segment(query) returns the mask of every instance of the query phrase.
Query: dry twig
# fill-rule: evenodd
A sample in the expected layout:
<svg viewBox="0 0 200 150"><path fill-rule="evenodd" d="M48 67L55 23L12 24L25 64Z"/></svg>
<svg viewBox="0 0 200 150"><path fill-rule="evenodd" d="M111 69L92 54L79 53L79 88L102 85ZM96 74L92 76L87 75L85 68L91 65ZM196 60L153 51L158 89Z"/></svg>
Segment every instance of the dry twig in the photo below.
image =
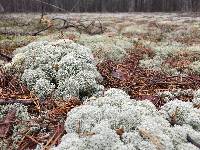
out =
<svg viewBox="0 0 200 150"><path fill-rule="evenodd" d="M151 143L155 145L157 150L163 150L164 149L162 145L160 140L158 139L159 138L153 135L148 131L145 129L139 129L139 132L143 138L148 139Z"/></svg>
<svg viewBox="0 0 200 150"><path fill-rule="evenodd" d="M14 110L9 111L5 117L1 123L0 121L0 136L1 138L5 138L7 135L12 125L12 124L16 118L15 119L16 115L15 117L16 112L15 108Z"/></svg>

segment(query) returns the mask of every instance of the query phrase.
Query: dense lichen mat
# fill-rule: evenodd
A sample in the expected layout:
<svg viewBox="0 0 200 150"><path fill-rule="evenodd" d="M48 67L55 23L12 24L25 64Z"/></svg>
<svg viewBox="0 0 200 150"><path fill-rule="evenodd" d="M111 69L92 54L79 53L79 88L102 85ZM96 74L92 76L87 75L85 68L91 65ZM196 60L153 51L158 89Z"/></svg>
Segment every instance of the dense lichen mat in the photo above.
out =
<svg viewBox="0 0 200 150"><path fill-rule="evenodd" d="M198 149L198 145L194 146L194 141L199 143L200 129L200 109L194 108L192 102L183 102L179 100L175 100L167 103L158 111L152 103L148 101L138 101L129 98L129 97L124 91L117 89L110 89L104 93L104 96L96 99L90 99L81 106L73 109L69 113L65 125L65 129L68 133L62 137L62 142L53 150L72 149L117 149L155 149L180 149L185 146L185 148ZM193 139L193 144L187 139Z"/></svg>
<svg viewBox="0 0 200 150"><path fill-rule="evenodd" d="M187 101L192 101L194 94L193 90L198 90L200 87L200 77L196 75L192 74L184 75L185 76L171 75L167 74L160 71L156 71L139 67L139 61L142 55L137 53L131 54L121 62L107 61L98 64L97 66L99 71L104 79L102 83L105 88L118 88L122 89L128 93L131 97L136 99L141 100L147 99L154 103L156 107L160 107L171 99L164 98L168 96L172 99L176 98L180 100Z"/></svg>
<svg viewBox="0 0 200 150"><path fill-rule="evenodd" d="M62 29L63 21L67 20L65 15L60 14L57 20L53 20L54 14L47 16L39 23L41 17L28 15L30 19L24 19L25 15L12 17L5 14L6 20L0 20L0 33L6 25L12 33L16 32L17 36L6 35L0 36L0 59L3 58L0 64L0 148L5 149L34 149L39 150L46 149L65 150L100 150L104 149L111 150L184 150L196 150L200 148L200 49L199 40L200 35L199 24L200 19L189 15L173 14L128 14L112 15L114 14L101 15L97 18L95 14L73 14L68 18L70 22L76 25L82 23L94 28L79 29L73 28ZM24 32L31 33L37 29L42 29L51 23L51 28L39 33L35 36L31 35L27 36L20 34ZM101 25L102 32L97 34L96 25ZM89 19L96 19L98 23L94 22L94 27ZM22 24L16 24L18 18ZM15 37L21 37L18 41ZM46 19L46 23L42 22Z"/></svg>

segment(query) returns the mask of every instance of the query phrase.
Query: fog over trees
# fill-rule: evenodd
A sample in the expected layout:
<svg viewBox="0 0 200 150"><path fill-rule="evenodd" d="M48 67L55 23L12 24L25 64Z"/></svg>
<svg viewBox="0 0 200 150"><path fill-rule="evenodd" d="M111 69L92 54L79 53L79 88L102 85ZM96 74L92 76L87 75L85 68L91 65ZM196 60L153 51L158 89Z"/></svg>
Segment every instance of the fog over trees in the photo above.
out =
<svg viewBox="0 0 200 150"><path fill-rule="evenodd" d="M48 3L54 5L55 5L67 11L80 12L137 12L141 11L146 12L155 12L159 11L164 12L168 12L179 11L183 12L188 11L186 12L193 11L200 11L200 0L40 0L1 0L0 3L0 11L1 13L4 9L4 12L36 12L41 11L42 7L43 7L45 11L57 12L62 10L46 4L44 3Z"/></svg>

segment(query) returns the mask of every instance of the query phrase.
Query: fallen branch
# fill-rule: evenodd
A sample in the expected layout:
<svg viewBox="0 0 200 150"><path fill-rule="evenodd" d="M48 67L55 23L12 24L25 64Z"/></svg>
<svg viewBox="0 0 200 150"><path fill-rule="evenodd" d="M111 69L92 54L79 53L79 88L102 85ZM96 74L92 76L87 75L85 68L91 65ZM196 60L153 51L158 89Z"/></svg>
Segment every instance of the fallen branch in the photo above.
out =
<svg viewBox="0 0 200 150"><path fill-rule="evenodd" d="M61 137L64 132L64 124L58 124L57 128L56 128L55 132L51 138L49 139L44 147L44 150L49 150L52 146L56 144L57 141L58 143L58 141Z"/></svg>
<svg viewBox="0 0 200 150"><path fill-rule="evenodd" d="M99 19L95 20L93 20L87 25L85 22L89 21L87 20L82 21L80 20L76 22L70 22L69 20L62 18L55 17L57 18L53 18L52 21L59 20L63 21L63 23L62 27L56 29L64 29L73 28L77 29L80 32L84 32L91 35L98 34L102 34L104 31L103 26L100 21ZM97 20L98 24L98 26L95 24ZM95 31L91 31L95 28L97 29Z"/></svg>
<svg viewBox="0 0 200 150"><path fill-rule="evenodd" d="M48 26L45 28L40 30L33 33L29 33L33 36L36 36L40 33L47 30L53 26Z"/></svg>
<svg viewBox="0 0 200 150"><path fill-rule="evenodd" d="M10 31L0 31L0 34L3 35L22 35L20 36L26 35L30 35L30 33L28 32L24 32Z"/></svg>
<svg viewBox="0 0 200 150"><path fill-rule="evenodd" d="M145 129L139 129L139 132L141 136L145 139L149 139L147 140L149 141L155 145L156 145L156 149L159 150L160 150L164 149L162 145L160 140L158 139L159 138L153 135L148 131Z"/></svg>
<svg viewBox="0 0 200 150"><path fill-rule="evenodd" d="M19 145L18 150L32 149L35 149L37 144L39 144L39 142L33 137L28 135L24 135L24 136L21 141L20 140L18 147Z"/></svg>
<svg viewBox="0 0 200 150"><path fill-rule="evenodd" d="M31 99L0 99L0 105L5 105L9 104L20 103L24 105L29 105L34 104L34 101Z"/></svg>
<svg viewBox="0 0 200 150"><path fill-rule="evenodd" d="M59 30L71 28L75 28L77 30L81 33L83 32L91 35L100 34L101 34L105 31L104 30L103 26L101 22L98 18L94 20L90 20L92 21L88 24L89 19L88 21L87 19L85 20L71 21L70 21L67 19L56 17L57 18L49 19L48 20L51 24L54 21L59 20L63 22L60 26L62 27L55 27L57 26L52 24L45 27L43 29L39 29L39 31L21 32L14 31L10 31L4 30L5 31L0 31L0 34L5 35L20 35L22 36L27 35L36 36L42 32L47 30L51 28L54 28ZM39 23L41 23L42 18L44 18L43 14L42 16Z"/></svg>
<svg viewBox="0 0 200 150"><path fill-rule="evenodd" d="M11 126L15 119L16 109L9 111L5 117L1 123L0 121L0 136L1 138L5 138L10 130Z"/></svg>

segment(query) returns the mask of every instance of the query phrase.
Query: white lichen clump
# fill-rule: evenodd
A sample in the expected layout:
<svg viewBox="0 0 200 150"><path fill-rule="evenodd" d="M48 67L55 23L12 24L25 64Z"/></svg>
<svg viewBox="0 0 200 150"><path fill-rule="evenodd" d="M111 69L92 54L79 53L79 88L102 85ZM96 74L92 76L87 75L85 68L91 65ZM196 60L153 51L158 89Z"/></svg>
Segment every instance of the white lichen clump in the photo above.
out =
<svg viewBox="0 0 200 150"><path fill-rule="evenodd" d="M193 97L193 95L197 92L195 92L191 89L185 89L187 90L179 89L174 89L170 91L158 92L157 95L165 102L167 102L175 100L177 97L184 96L189 97Z"/></svg>
<svg viewBox="0 0 200 150"><path fill-rule="evenodd" d="M192 101L194 105L200 105L200 89L199 89L195 91L194 92L194 97Z"/></svg>
<svg viewBox="0 0 200 150"><path fill-rule="evenodd" d="M89 47L98 59L98 61L108 60L121 60L127 54L126 49L131 48L132 44L131 40L128 40L130 39L124 37L118 36L114 38L113 37L109 37L106 35L96 35L92 36L84 35L85 34L81 35L79 41L77 41L81 44Z"/></svg>
<svg viewBox="0 0 200 150"><path fill-rule="evenodd" d="M124 34L136 35L139 34L144 34L148 32L147 27L144 25L140 25L134 24L132 25L127 26L123 28L122 27L121 33Z"/></svg>
<svg viewBox="0 0 200 150"><path fill-rule="evenodd" d="M200 110L196 108L193 108L193 103L191 102L184 102L179 100L175 100L167 103L163 106L160 112L163 116L165 118L170 121L174 120L175 117L176 124L181 125L182 125L186 124L191 126L196 130L200 132Z"/></svg>
<svg viewBox="0 0 200 150"><path fill-rule="evenodd" d="M199 75L200 73L200 61L196 61L192 62L189 66L189 67L191 70Z"/></svg>
<svg viewBox="0 0 200 150"><path fill-rule="evenodd" d="M162 109L159 112L152 103L148 101L137 101L129 98L127 94L121 90L117 89L111 89L104 93L104 97L100 97L95 99L88 99L83 106L74 108L69 113L65 123L65 127L67 134L63 136L62 141L58 146L53 148L55 150L100 150L104 149L111 150L116 150L120 149L125 150L132 150L136 149L141 150L154 150L158 149L167 150L181 149L184 145L187 147L191 147L194 149L199 149L187 140L187 136L190 136L195 142L199 142L200 133L199 129L200 125L199 118L200 111L192 107L192 104L180 101L174 101L175 105L168 104L164 105ZM181 111L177 117L177 123L173 127L170 123L169 115L178 107Z"/></svg>
<svg viewBox="0 0 200 150"><path fill-rule="evenodd" d="M199 75L200 73L200 67L199 54L200 50L199 49L200 45L192 46L188 46L188 45L177 42L172 41L164 42L165 41L154 43L156 42L149 42L141 39L141 43L147 47L154 51L155 55L156 56L152 57L145 56L140 60L140 64L139 64L142 68L155 70L160 71L162 71L170 75L186 75L190 72L193 72ZM173 66L173 64L172 60L174 59L176 60L174 65L176 64L177 66ZM174 58L171 60L169 59ZM169 63L171 62L172 64Z"/></svg>
<svg viewBox="0 0 200 150"><path fill-rule="evenodd" d="M71 96L84 97L90 96L99 91L102 90L103 87L97 84L96 80L101 80L101 76L97 70L95 62L92 53L90 49L84 46L77 44L70 40L66 40L62 39L54 42L42 41L38 42L34 42L22 48L17 49L15 52L15 56L12 61L12 62L6 65L5 68L10 71L17 71L20 75L22 82L26 84L30 90L34 91L39 98L44 99L48 96L52 96L58 98L66 99Z"/></svg>
<svg viewBox="0 0 200 150"><path fill-rule="evenodd" d="M31 117L28 113L28 107L17 103L10 105L0 105L0 120L5 119L6 115L11 111L16 111L15 118L17 120L24 121L28 121ZM13 147L14 145L17 149L17 142L19 142L19 141L23 136L23 135L19 133L22 133L25 129L25 125L19 122L14 122L12 123L13 127L12 125L13 129L12 131L13 135L12 133ZM3 149L7 149L7 148L9 145L2 140L0 140L0 147Z"/></svg>
<svg viewBox="0 0 200 150"><path fill-rule="evenodd" d="M139 64L142 68L156 70L161 70L167 73L169 73L173 75L176 75L181 74L175 69L177 68L170 68L168 64L167 63L163 63L165 62L167 58L174 56L174 54L176 54L185 48L184 45L179 44L181 43L173 42L169 43L165 42L159 42L161 43L152 44L154 43L148 44L148 48L149 47L154 51L155 55L153 58L145 57L141 60L140 59L140 64ZM145 43L144 43L145 45L147 44Z"/></svg>

